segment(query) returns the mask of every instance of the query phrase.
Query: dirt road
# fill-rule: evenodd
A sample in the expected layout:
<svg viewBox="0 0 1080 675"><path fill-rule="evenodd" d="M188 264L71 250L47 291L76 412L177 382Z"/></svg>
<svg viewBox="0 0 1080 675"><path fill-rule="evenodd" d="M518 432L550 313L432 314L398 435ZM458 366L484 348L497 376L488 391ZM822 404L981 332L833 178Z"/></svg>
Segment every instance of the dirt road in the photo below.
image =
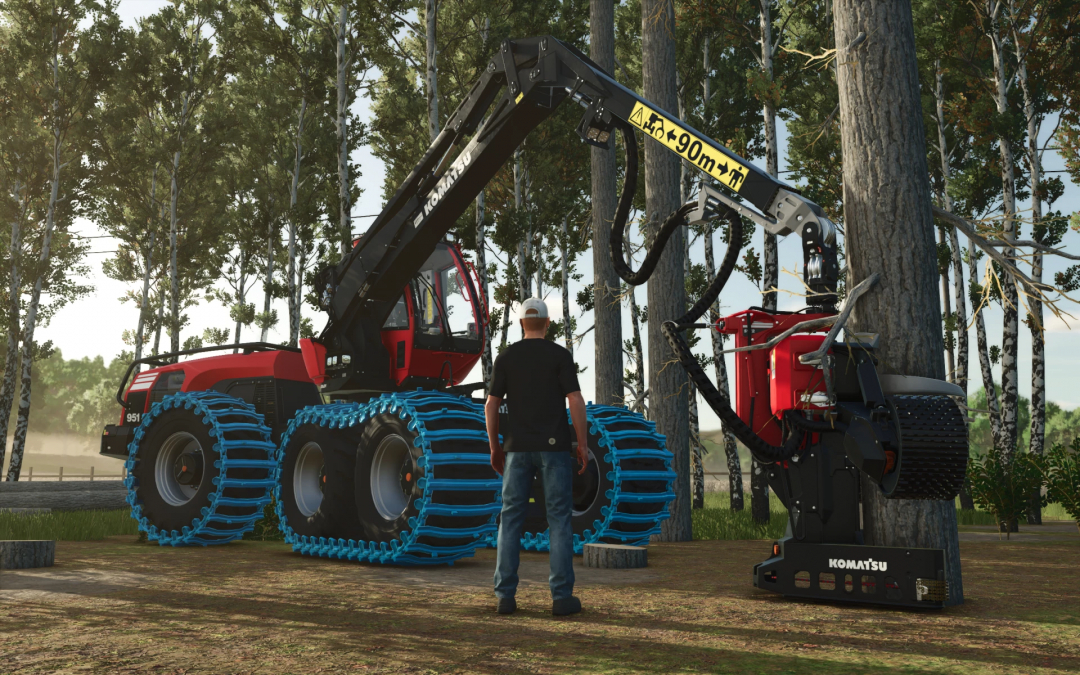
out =
<svg viewBox="0 0 1080 675"><path fill-rule="evenodd" d="M915 612L789 601L752 588L750 567L766 555L768 542L700 542L650 546L648 570L578 570L578 590L587 610L570 619L552 619L546 584L546 556L524 553L518 614L507 618L495 615L490 589L495 553L487 550L448 569L397 569L299 557L279 543L239 542L215 549L166 549L134 542L134 537L116 537L104 542L59 543L53 569L0 573L0 673L30 673L654 673L699 672L750 673L1074 673L1080 670L1080 539L1033 542L966 541L962 547L967 603L946 611Z"/></svg>

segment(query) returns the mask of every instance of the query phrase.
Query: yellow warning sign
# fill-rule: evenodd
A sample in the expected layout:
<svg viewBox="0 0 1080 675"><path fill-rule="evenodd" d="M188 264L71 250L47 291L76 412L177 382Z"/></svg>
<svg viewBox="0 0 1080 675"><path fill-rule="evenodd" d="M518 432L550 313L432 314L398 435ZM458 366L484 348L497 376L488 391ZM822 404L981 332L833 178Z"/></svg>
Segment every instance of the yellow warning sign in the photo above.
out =
<svg viewBox="0 0 1080 675"><path fill-rule="evenodd" d="M684 130L663 113L653 110L641 102L637 102L629 118L632 124L680 156L728 187L738 192L743 187L748 172L748 168L719 152L696 136Z"/></svg>

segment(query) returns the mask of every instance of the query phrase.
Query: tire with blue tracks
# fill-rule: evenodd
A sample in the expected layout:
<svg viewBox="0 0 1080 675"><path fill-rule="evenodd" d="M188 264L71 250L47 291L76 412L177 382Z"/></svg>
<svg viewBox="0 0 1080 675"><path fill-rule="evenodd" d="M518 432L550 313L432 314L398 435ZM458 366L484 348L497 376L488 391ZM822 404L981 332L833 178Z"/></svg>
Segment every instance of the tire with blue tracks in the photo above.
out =
<svg viewBox="0 0 1080 675"><path fill-rule="evenodd" d="M300 535L318 537L332 536L356 539L363 538L363 531L353 506L355 489L354 476L360 433L355 428L333 429L308 422L295 428L283 450L280 462L280 508L295 532Z"/></svg>
<svg viewBox="0 0 1080 675"><path fill-rule="evenodd" d="M580 465L575 464L572 521L575 553L581 554L585 544L602 543L646 545L653 534L659 533L661 521L669 517L668 505L674 499L673 484L676 474L671 468L672 454L666 448L664 436L656 432L655 424L624 408L589 404L587 408L587 424L589 432L589 460L584 474L577 474ZM526 550L545 551L550 548L541 481L537 478L534 482L533 499L521 543Z"/></svg>
<svg viewBox="0 0 1080 675"><path fill-rule="evenodd" d="M215 392L190 392L171 395L153 405L136 430L128 447L127 501L132 506L132 515L149 540L171 546L220 544L241 538L263 515L263 509L269 501L276 467L271 432L253 406L236 398Z"/></svg>
<svg viewBox="0 0 1080 675"><path fill-rule="evenodd" d="M489 453L482 407L468 399L444 393L419 391L382 395L365 404L334 404L308 407L298 412L283 436L277 455L281 465L277 473L277 512L286 542L300 554L348 560L406 565L445 564L472 555L495 530L501 482L489 465ZM314 470L314 461L302 460L303 446L321 438L323 443L335 442L354 447L351 500L345 493L330 494L325 488L316 514L300 519L296 514L309 493L292 486L312 484L309 479L295 480L296 473ZM357 518L359 531L335 528L335 518L323 518L323 529L310 528L320 513L341 512L350 508ZM322 471L329 486L335 473L328 468Z"/></svg>

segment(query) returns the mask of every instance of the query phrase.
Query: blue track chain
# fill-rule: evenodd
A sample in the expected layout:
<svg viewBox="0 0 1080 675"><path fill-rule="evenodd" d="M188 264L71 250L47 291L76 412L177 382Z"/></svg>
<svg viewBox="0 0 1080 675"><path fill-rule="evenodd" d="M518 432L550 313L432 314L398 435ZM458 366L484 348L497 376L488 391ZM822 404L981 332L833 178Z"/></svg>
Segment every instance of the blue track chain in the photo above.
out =
<svg viewBox="0 0 1080 675"><path fill-rule="evenodd" d="M276 511L285 540L295 551L305 555L350 560L405 565L451 564L458 559L471 556L497 528L495 520L501 508L501 480L468 480L439 477L439 467L454 465L489 465L490 459L486 431L464 429L428 430L425 423L435 419L455 418L484 424L483 407L466 398L439 392L417 391L385 394L366 404L332 404L307 407L298 412L290 423L277 450L274 494L277 501ZM285 449L294 430L308 423L333 429L357 426L382 413L393 413L408 421L408 428L415 433L414 446L423 452L417 463L425 474L416 482L423 495L414 503L419 513L408 520L409 528L389 543L298 535L289 525L283 510L280 485ZM487 490L492 491L492 500L486 504L465 506L439 503L434 498L434 491ZM487 515L490 519L484 525L455 528L426 525L427 518L434 515L471 517ZM476 448L468 452L433 452L433 444L470 442ZM441 539L459 539L472 537L474 541L466 545L440 546L429 541ZM422 536L428 543L419 542Z"/></svg>
<svg viewBox="0 0 1080 675"><path fill-rule="evenodd" d="M138 522L139 530L146 533L148 541L156 541L163 546L209 545L220 544L239 539L253 528L255 522L262 518L265 505L269 503L275 465L273 455L276 450L271 440L271 432L253 406L234 397L211 391L172 394L152 405L150 411L144 415L128 446L128 459L125 464L128 474L124 481L132 517ZM131 474L138 460L139 445L157 416L174 408L192 410L200 415L210 437L216 440L211 451L218 455L212 464L219 469L219 475L212 480L216 490L210 495L210 504L201 509L201 515L180 530L162 530L148 521L137 495L138 479ZM267 477L263 479L240 478L230 474L231 470L266 469ZM259 497L239 497L224 494L231 488L264 488ZM265 453L266 459L239 458L239 451L253 449ZM242 513L225 515L217 513L218 507L237 507ZM262 440L240 439L239 435L249 432L260 433Z"/></svg>
<svg viewBox="0 0 1080 675"><path fill-rule="evenodd" d="M672 453L666 449L664 436L656 432L656 424L625 408L590 404L587 408L587 422L590 434L600 436L599 447L606 450L604 459L613 467L606 476L614 485L602 496L608 503L600 510L604 518L593 521L593 528L574 535L574 552L581 555L585 543L617 543L640 546L647 545L651 535L660 533L660 522L670 517L668 505L675 497L672 486L677 474L671 469ZM524 533L520 543L524 549L532 551L549 551L549 535L546 531L541 533ZM624 469L621 463L635 459L650 459L663 461L663 470L639 471ZM629 513L619 509L621 504L661 503L656 513L643 514ZM664 481L664 491L640 491L634 481ZM647 529L632 531L623 524L650 525ZM627 425L633 428L617 430L611 428L617 425Z"/></svg>

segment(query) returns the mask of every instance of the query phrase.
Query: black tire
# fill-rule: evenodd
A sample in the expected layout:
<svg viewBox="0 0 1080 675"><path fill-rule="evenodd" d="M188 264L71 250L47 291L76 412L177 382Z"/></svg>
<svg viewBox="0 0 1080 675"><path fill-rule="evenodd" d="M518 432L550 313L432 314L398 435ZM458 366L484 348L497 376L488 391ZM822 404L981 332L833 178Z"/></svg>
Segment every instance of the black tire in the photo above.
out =
<svg viewBox="0 0 1080 675"><path fill-rule="evenodd" d="M325 484L325 466L320 439L320 426L313 424L307 424L298 429L290 438L284 450L284 456L281 467L281 486L280 497L282 512L288 523L298 534L310 536L319 536L318 528L309 523L309 518L315 514L323 501ZM315 487L318 491L318 496L311 494L310 475L314 469ZM310 466L312 462L317 463L317 467Z"/></svg>
<svg viewBox="0 0 1080 675"><path fill-rule="evenodd" d="M136 496L142 505L142 515L161 531L181 530L200 518L202 508L211 506L210 498L216 489L212 481L220 474L214 462L220 458L207 427L195 411L179 408L164 411L155 418L138 450L137 461L131 472L138 481ZM167 479L160 481L162 474L158 469L159 459L162 465L171 463L169 455L174 455L183 440L189 440L181 450L186 451L192 449L190 441L198 444L202 462L194 495L177 489L178 485ZM185 503L175 503L186 497Z"/></svg>
<svg viewBox="0 0 1080 675"><path fill-rule="evenodd" d="M423 495L417 484L423 472L416 464L422 453L413 444L416 434L408 429L407 421L394 414L384 413L374 417L365 426L360 440L354 474L354 494L355 510L365 539L374 542L390 542L409 529L408 519L419 515L416 500ZM396 466L397 481L390 480L393 475Z"/></svg>
<svg viewBox="0 0 1080 675"><path fill-rule="evenodd" d="M307 519L304 534L316 537L332 537L338 539L363 539L364 529L356 515L355 500L355 484L353 480L360 441L360 431L354 428L342 429L331 429L310 425L310 441L319 445L323 454L323 499L315 513ZM293 439L300 434L294 434L289 440L289 447L297 447ZM285 490L283 474L282 495Z"/></svg>

